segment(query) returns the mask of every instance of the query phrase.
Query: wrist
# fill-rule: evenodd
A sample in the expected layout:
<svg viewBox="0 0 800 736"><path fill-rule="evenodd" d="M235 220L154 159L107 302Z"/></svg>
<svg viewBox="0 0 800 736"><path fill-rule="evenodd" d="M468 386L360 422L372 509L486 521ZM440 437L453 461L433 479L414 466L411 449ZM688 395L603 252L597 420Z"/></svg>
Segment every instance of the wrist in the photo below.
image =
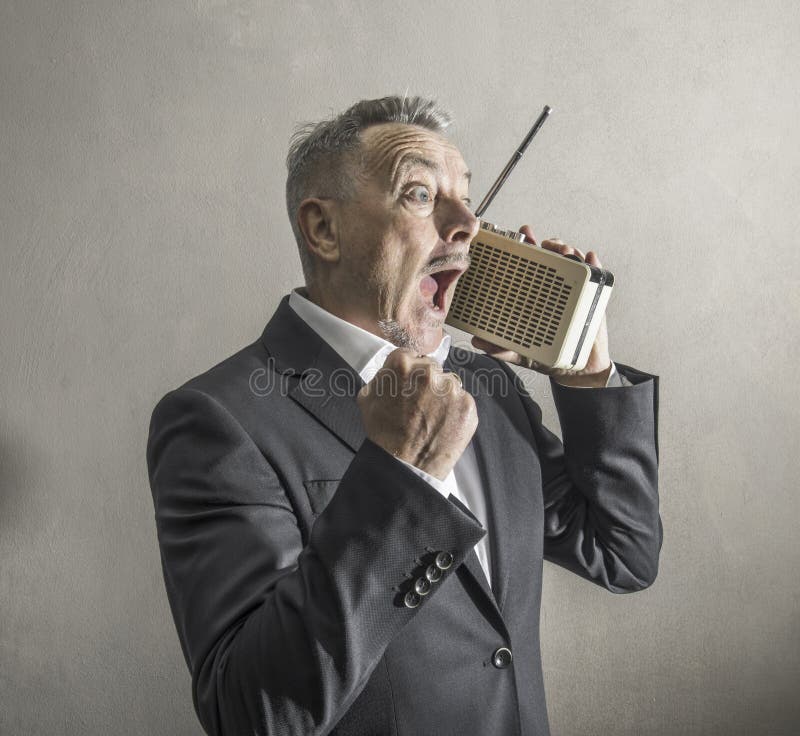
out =
<svg viewBox="0 0 800 736"><path fill-rule="evenodd" d="M553 377L555 381L561 385L570 387L591 388L603 388L607 386L613 363L609 362L608 366L603 370L598 372L570 374L561 375Z"/></svg>
<svg viewBox="0 0 800 736"><path fill-rule="evenodd" d="M443 457L441 453L434 454L411 446L403 445L399 446L393 442L380 437L369 437L374 443L398 460L442 481L447 477L454 463L447 457Z"/></svg>
<svg viewBox="0 0 800 736"><path fill-rule="evenodd" d="M447 477L452 469L453 464L440 458L425 458L418 456L412 460L396 455L394 457L432 477L442 483Z"/></svg>

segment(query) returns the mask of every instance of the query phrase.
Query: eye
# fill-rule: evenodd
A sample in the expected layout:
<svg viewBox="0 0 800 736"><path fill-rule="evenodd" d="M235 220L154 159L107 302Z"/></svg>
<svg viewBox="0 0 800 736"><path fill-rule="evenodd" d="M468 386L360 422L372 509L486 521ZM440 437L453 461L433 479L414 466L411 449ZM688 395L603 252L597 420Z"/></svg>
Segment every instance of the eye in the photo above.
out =
<svg viewBox="0 0 800 736"><path fill-rule="evenodd" d="M407 196L414 201L423 204L430 204L433 200L433 196L431 191L427 186L421 185L416 185L408 190Z"/></svg>

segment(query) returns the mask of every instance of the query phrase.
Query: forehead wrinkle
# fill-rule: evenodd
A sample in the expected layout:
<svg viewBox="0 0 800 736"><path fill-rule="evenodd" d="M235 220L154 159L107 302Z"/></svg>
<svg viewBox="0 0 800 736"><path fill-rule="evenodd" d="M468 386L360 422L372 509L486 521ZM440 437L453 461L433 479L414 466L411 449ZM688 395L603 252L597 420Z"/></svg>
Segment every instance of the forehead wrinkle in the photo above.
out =
<svg viewBox="0 0 800 736"><path fill-rule="evenodd" d="M447 140L428 131L411 126L401 125L385 131L381 131L369 142L368 161L364 168L365 174L384 173L392 184L397 180L403 166L404 170L415 163L423 165L436 173L442 173L444 166L436 159L444 155L438 151L431 157L431 145L440 142L443 148L457 153L457 149ZM469 182L469 171L464 175Z"/></svg>
<svg viewBox="0 0 800 736"><path fill-rule="evenodd" d="M405 135L401 137L390 137L376 146L371 153L372 163L370 168L377 172L385 171L390 180L394 180L397 174L400 165L404 158L413 157L423 160L427 159L421 152L419 136Z"/></svg>
<svg viewBox="0 0 800 736"><path fill-rule="evenodd" d="M440 176L443 172L442 165L437 162L419 155L413 152L409 152L394 163L390 179L394 187L411 169L422 167L436 174Z"/></svg>

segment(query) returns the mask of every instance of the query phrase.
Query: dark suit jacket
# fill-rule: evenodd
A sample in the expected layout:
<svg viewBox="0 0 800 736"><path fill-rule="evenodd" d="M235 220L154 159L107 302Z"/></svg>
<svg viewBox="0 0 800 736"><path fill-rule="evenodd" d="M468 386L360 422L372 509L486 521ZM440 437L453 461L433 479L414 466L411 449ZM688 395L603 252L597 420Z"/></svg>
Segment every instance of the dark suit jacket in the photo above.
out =
<svg viewBox="0 0 800 736"><path fill-rule="evenodd" d="M543 559L549 559L617 593L642 589L655 580L661 537L657 497L656 378L619 365L633 387L576 390L553 384L565 445L541 425L540 411L506 365L482 355L453 348L446 364L476 398L480 425L473 439L488 502L493 588L489 589L472 547L486 532L466 509L447 499L365 436L355 398L362 380L289 306L285 297L259 340L167 395L153 411L147 455L166 587L183 650L192 675L194 705L209 734L307 734L435 736L548 734L538 631ZM404 595L442 550L455 558L416 609L405 606ZM510 649L514 659L493 656L500 646Z"/></svg>

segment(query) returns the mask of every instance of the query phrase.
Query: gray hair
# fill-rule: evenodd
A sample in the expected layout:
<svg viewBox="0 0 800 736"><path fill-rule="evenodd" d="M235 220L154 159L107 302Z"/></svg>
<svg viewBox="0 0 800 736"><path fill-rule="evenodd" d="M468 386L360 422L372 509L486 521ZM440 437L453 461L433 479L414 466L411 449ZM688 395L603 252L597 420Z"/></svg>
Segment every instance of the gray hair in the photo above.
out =
<svg viewBox="0 0 800 736"><path fill-rule="evenodd" d="M330 119L300 126L292 137L286 162L288 173L286 185L286 204L294 235L298 245L303 272L307 282L311 279L313 263L307 251L305 239L297 223L297 213L300 203L306 198L315 196L345 199L352 194L353 169L361 143L361 133L370 126L387 123L399 123L423 127L438 133L444 133L451 121L451 114L436 105L435 101L416 96L412 97L390 96L378 99L359 101L344 112Z"/></svg>

